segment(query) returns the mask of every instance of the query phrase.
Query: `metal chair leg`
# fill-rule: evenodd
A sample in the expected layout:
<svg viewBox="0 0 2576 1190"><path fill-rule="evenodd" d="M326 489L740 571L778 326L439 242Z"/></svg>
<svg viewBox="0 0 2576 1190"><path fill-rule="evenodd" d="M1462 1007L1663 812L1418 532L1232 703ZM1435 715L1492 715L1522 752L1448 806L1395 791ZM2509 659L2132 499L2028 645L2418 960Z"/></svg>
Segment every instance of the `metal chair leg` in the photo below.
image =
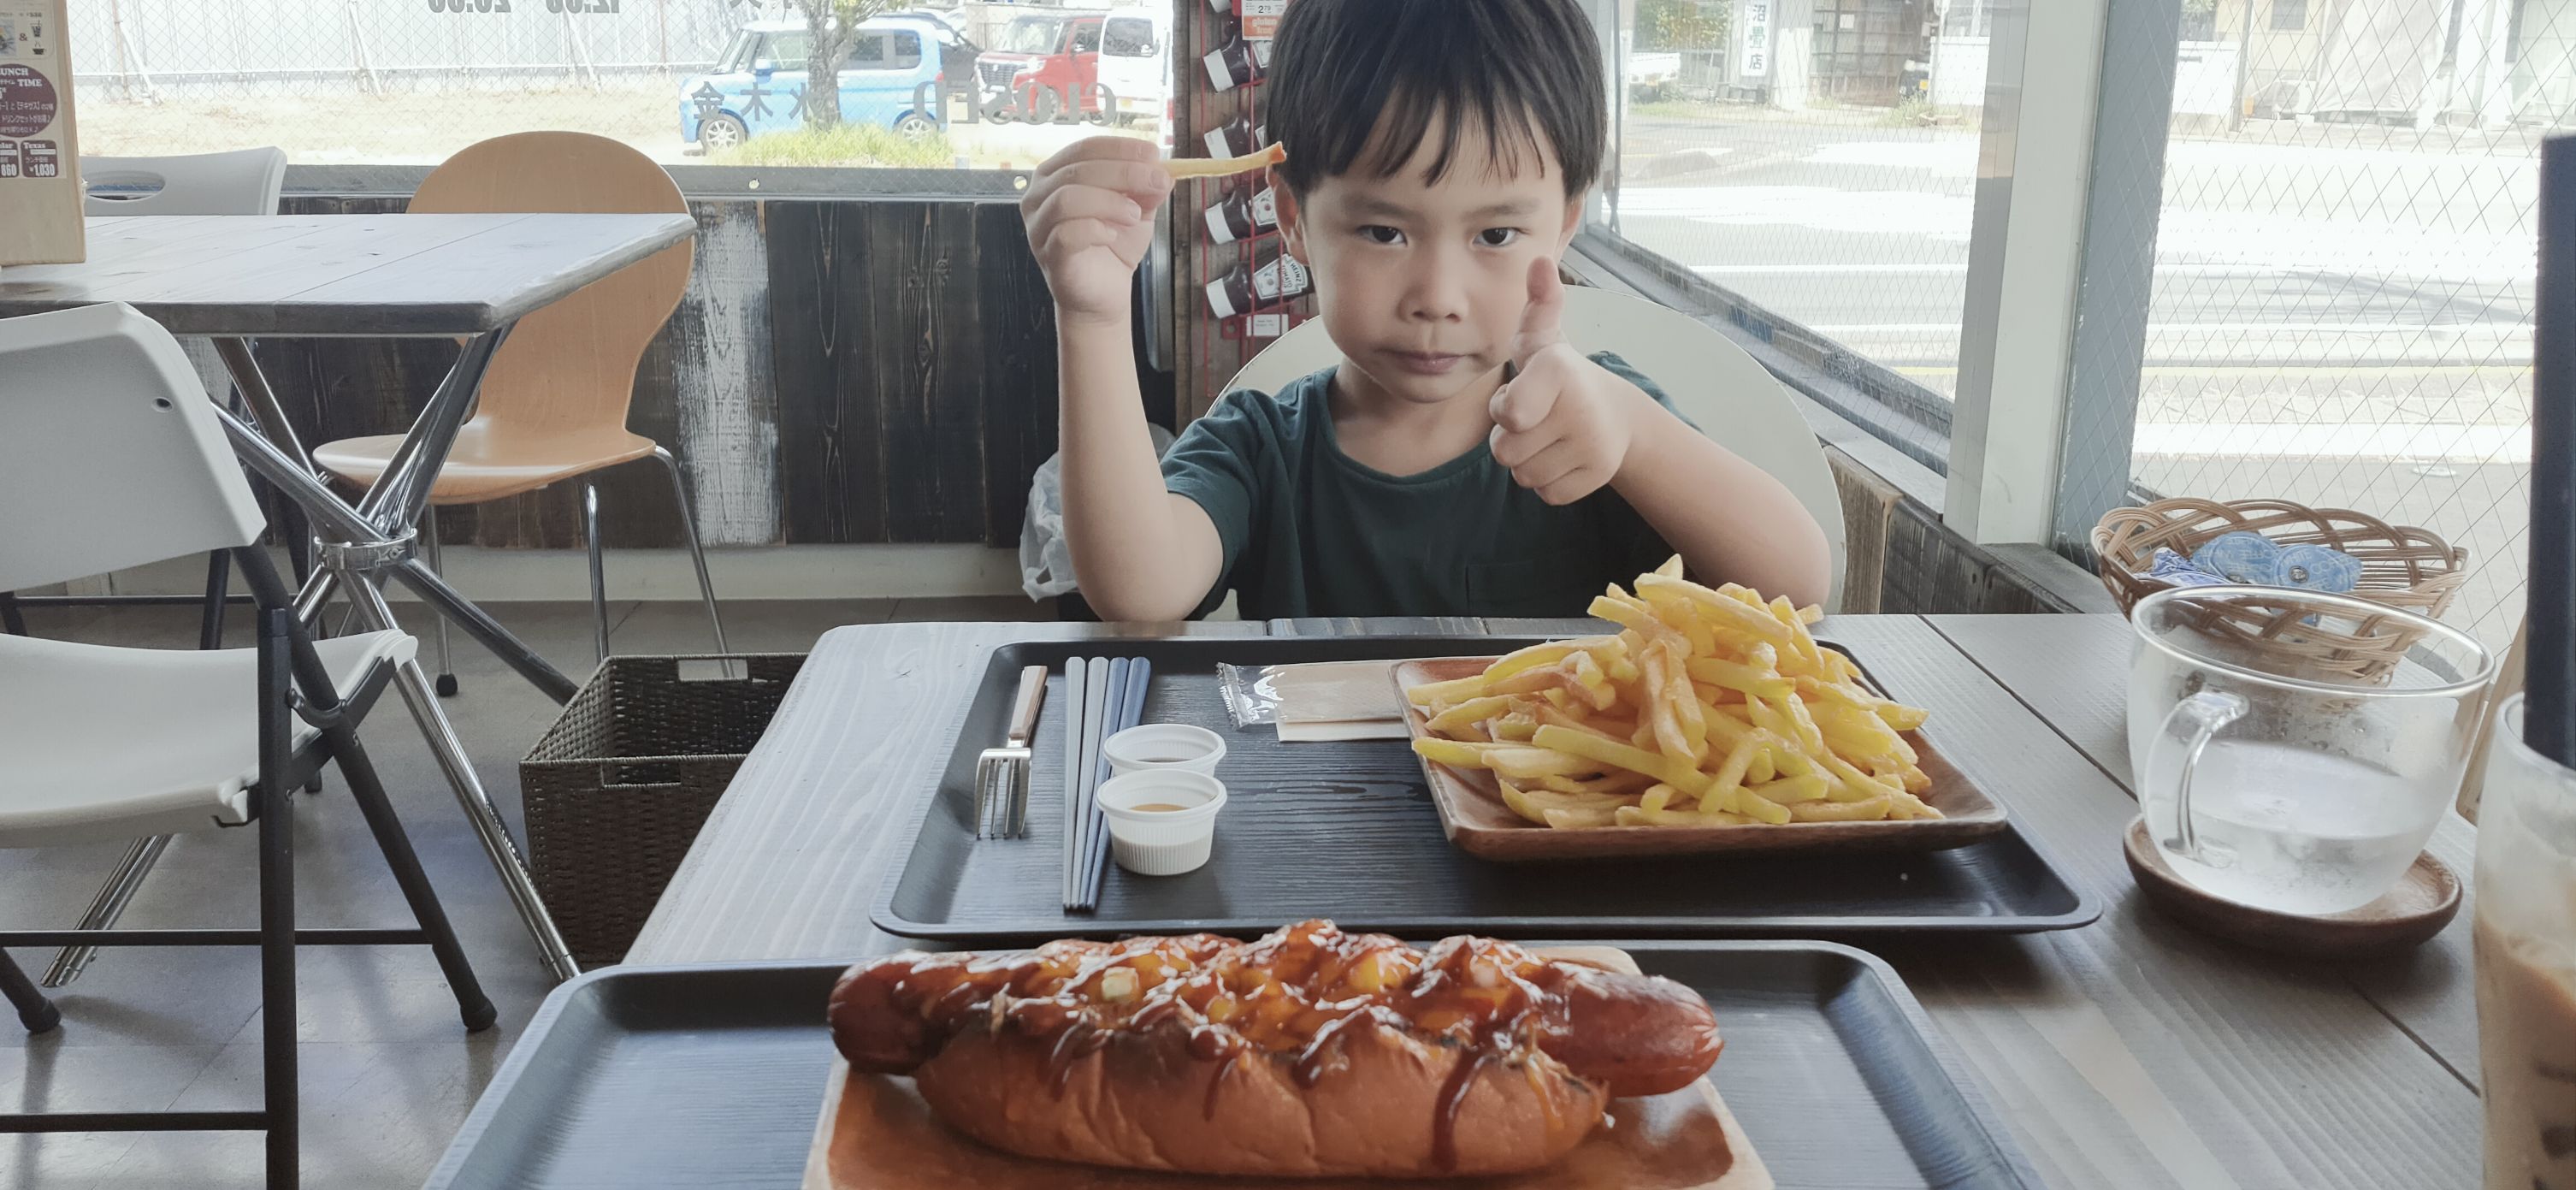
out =
<svg viewBox="0 0 2576 1190"><path fill-rule="evenodd" d="M562 981L580 975L579 967L536 889L525 861L434 694L428 678L413 661L397 667L395 685L494 868L549 972ZM390 607L366 578L349 576L344 589L358 610L361 627L372 632L396 627Z"/></svg>
<svg viewBox="0 0 2576 1190"><path fill-rule="evenodd" d="M5 952L0 952L0 992L15 1008L26 1030L31 1034L42 1034L52 1030L60 1024L60 1011L37 988Z"/></svg>
<svg viewBox="0 0 2576 1190"><path fill-rule="evenodd" d="M452 671L448 620L432 611L436 666L435 689L440 698L454 697L459 691L458 682ZM424 560L432 572L443 577L436 506L432 504L425 509L420 526L419 539Z"/></svg>
<svg viewBox="0 0 2576 1190"><path fill-rule="evenodd" d="M679 510L686 543L691 555L702 597L710 622L716 650L720 654L729 652L708 567L695 524L694 504L684 478L671 452L657 445L652 454L662 466L670 480Z"/></svg>
<svg viewBox="0 0 2576 1190"><path fill-rule="evenodd" d="M204 599L201 615L200 651L221 649L225 619L226 601L230 589L231 563L228 551L218 550L209 553Z"/></svg>
<svg viewBox="0 0 2576 1190"><path fill-rule="evenodd" d="M81 929L105 929L114 925L173 837L165 835L135 840L110 874L77 925ZM43 977L41 986L58 989L69 985L80 977L99 949L90 945L62 947Z"/></svg>
<svg viewBox="0 0 2576 1190"><path fill-rule="evenodd" d="M582 486L582 499L592 607L594 614L596 653L603 665L609 654L609 632L604 591L604 554L600 531L599 503L595 485L586 479Z"/></svg>
<svg viewBox="0 0 2576 1190"><path fill-rule="evenodd" d="M265 608L259 615L258 668L259 774L258 778L263 1087L266 1140L266 1184L270 1190L295 1190L299 1183L299 1142L296 1001L295 919L289 774L292 755L289 697L291 609Z"/></svg>
<svg viewBox="0 0 2576 1190"><path fill-rule="evenodd" d="M497 1020L497 1009L482 990L457 937L370 760L352 728L338 726L329 735L333 755L397 883L415 917L429 937L429 943L459 1005L460 1015L468 1031L486 1030Z"/></svg>

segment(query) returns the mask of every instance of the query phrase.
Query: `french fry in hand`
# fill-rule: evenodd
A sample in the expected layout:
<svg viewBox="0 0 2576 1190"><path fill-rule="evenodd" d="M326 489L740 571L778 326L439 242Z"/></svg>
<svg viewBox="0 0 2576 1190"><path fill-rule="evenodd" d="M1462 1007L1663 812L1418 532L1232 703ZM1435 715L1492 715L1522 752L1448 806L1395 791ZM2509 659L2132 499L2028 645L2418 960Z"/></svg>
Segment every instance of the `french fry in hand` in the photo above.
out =
<svg viewBox="0 0 2576 1190"><path fill-rule="evenodd" d="M1163 168L1176 180L1225 178L1285 164L1287 157L1285 145L1273 144L1253 153L1234 157L1209 159L1205 158L1168 159L1162 162Z"/></svg>
<svg viewBox="0 0 2576 1190"><path fill-rule="evenodd" d="M1617 626L1614 634L1551 642L1515 651L1473 677L1412 687L1407 698L1424 712L1429 735L1414 742L1418 753L1437 764L1493 771L1507 807L1523 820L1553 828L1773 825L1936 818L1941 814L1921 797L1932 784L1907 733L1921 727L1929 712L1887 699L1864 685L1857 664L1818 643L1809 629L1822 614L1733 584L1713 589L1688 580L1677 557L1625 590L1614 586L1593 601L1591 613Z"/></svg>

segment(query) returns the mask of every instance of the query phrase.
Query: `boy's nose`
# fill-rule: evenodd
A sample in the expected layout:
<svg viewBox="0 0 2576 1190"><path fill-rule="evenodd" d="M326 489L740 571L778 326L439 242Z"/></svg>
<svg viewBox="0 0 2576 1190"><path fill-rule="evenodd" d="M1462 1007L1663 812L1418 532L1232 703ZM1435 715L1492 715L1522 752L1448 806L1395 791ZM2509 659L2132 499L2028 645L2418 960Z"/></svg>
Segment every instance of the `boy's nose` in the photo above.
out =
<svg viewBox="0 0 2576 1190"><path fill-rule="evenodd" d="M1469 312L1469 291L1464 270L1434 255L1410 273L1404 299L1406 304L1401 314L1409 321L1436 322L1463 321Z"/></svg>

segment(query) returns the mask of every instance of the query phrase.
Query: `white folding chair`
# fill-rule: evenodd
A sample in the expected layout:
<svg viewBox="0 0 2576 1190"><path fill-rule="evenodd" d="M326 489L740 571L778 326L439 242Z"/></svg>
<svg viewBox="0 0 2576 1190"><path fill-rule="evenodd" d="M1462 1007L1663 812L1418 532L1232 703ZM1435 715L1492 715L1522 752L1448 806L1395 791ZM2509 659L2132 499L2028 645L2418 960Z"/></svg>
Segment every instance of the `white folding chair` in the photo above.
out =
<svg viewBox="0 0 2576 1190"><path fill-rule="evenodd" d="M170 215L209 216L275 214L288 158L281 148L267 147L205 154L149 157L83 156L80 163L85 194L84 214L90 216Z"/></svg>
<svg viewBox="0 0 2576 1190"><path fill-rule="evenodd" d="M252 216L277 213L288 158L282 149L270 147L208 154L152 157L85 156L81 159L85 216ZM109 927L169 843L167 834L136 840L109 875L81 924L84 929ZM231 583L229 551L209 553L200 628L200 649L220 649ZM228 372L211 341L193 338L180 341L193 369L209 393L221 400L233 390ZM96 953L93 947L72 947L61 950L40 981L47 988L63 988L78 979ZM26 635L22 624L12 623L9 630Z"/></svg>
<svg viewBox="0 0 2576 1190"><path fill-rule="evenodd" d="M295 948L300 944L422 944L432 947L469 1031L490 1027L497 1013L481 989L356 734L356 726L416 644L393 630L315 643L293 616L293 595L255 543L264 525L250 489L175 340L127 305L100 305L0 321L0 509L17 515L0 516L0 589L50 583L201 551L230 550L253 594L260 622L256 648L224 651L144 650L0 636L0 848L34 847L257 824L261 924L252 929L0 930L0 946L127 945L256 945L261 950L264 1106L256 1111L0 1113L0 1132L265 1130L270 1190L297 1185ZM323 764L336 762L417 921L417 929L296 929L293 898L290 797ZM59 1010L1 950L0 989L31 1033L58 1027Z"/></svg>
<svg viewBox="0 0 2576 1190"><path fill-rule="evenodd" d="M1825 609L1838 607L1846 562L1846 532L1840 497L1822 446L1780 383L1743 348L1684 313L1647 301L1592 288L1567 287L1563 326L1567 339L1583 352L1613 352L1662 387L1680 412L1713 439L1782 482L1823 528L1832 550L1833 588ZM1285 334L1246 363L1226 388L1275 392L1290 381L1339 364L1341 356L1319 321L1310 321Z"/></svg>

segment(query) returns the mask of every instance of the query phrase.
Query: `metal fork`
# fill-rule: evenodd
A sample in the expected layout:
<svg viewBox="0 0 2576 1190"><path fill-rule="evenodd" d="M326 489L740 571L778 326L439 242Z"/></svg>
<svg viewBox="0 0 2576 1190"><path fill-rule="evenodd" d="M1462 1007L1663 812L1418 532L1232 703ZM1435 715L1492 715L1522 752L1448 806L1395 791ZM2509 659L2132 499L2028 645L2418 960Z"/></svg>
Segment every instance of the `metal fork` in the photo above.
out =
<svg viewBox="0 0 2576 1190"><path fill-rule="evenodd" d="M979 756L976 775L975 838L1020 838L1026 835L1032 740L1049 670L1043 665L1024 668L1014 699L1012 714L1004 746L985 749Z"/></svg>

